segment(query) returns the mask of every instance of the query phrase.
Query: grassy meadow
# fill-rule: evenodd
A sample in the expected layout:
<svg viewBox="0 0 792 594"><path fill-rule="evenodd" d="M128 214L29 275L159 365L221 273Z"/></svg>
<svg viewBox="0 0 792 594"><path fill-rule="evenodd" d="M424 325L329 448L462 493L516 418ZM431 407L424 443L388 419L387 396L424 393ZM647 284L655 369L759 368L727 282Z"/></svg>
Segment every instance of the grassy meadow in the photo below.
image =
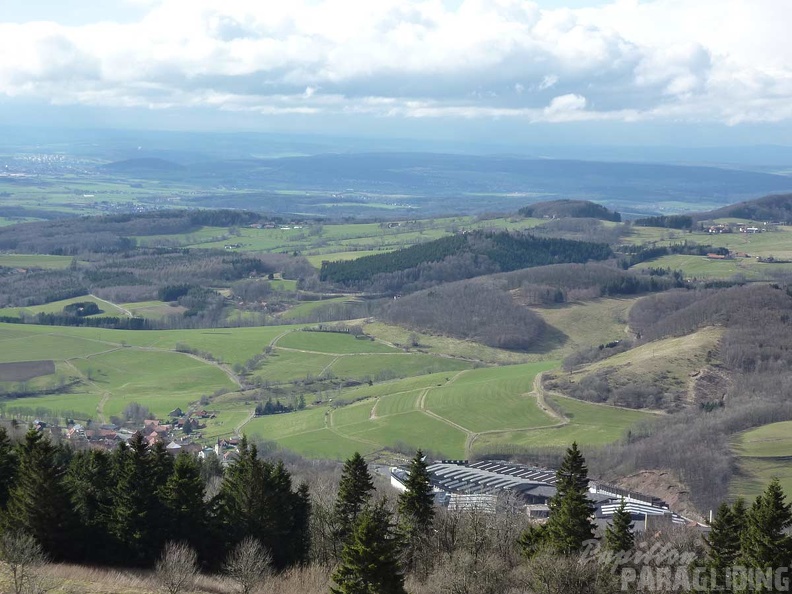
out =
<svg viewBox="0 0 792 594"><path fill-rule="evenodd" d="M738 458L738 474L731 487L732 493L754 498L762 492L773 477L778 477L785 492L792 492L792 421L785 421L762 426L739 434L734 442L733 448Z"/></svg>

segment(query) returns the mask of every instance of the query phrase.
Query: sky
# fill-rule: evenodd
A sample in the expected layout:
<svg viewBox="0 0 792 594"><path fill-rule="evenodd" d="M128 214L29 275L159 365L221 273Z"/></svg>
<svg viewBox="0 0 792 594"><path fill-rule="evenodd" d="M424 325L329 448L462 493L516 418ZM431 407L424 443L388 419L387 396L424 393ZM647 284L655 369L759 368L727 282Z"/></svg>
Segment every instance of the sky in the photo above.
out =
<svg viewBox="0 0 792 594"><path fill-rule="evenodd" d="M568 143L691 145L792 144L792 1L783 0L105 0L0 0L0 123L131 128L294 132L536 144Z"/></svg>

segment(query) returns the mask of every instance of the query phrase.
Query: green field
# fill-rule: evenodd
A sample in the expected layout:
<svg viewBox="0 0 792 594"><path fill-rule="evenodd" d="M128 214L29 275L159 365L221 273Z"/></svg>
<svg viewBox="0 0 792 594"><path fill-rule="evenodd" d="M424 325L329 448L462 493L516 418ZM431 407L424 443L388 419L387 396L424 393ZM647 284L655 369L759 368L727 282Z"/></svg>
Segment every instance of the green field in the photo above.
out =
<svg viewBox="0 0 792 594"><path fill-rule="evenodd" d="M98 352L124 345L172 350L182 346L208 353L224 363L242 363L261 352L276 338L302 326L276 326L222 329L174 330L159 330L141 331L94 328L0 324L0 342L18 335L26 338L14 347L23 349L24 353L0 351L0 361L9 361L60 358L56 355L71 356L82 356L81 351L73 354L69 347L48 346L48 342L71 345L88 352ZM51 354L46 356L35 356L39 351ZM26 345L30 340L35 342L32 346Z"/></svg>
<svg viewBox="0 0 792 594"><path fill-rule="evenodd" d="M426 397L426 409L463 427L471 432L478 433L494 430L528 428L555 424L554 420L540 410L531 394L536 374L556 366L556 362L539 363L468 371L443 387L430 389Z"/></svg>
<svg viewBox="0 0 792 594"><path fill-rule="evenodd" d="M69 256L43 255L36 254L0 254L0 267L21 268L66 269L74 259Z"/></svg>
<svg viewBox="0 0 792 594"><path fill-rule="evenodd" d="M573 440L582 445L592 446L603 445L619 440L630 427L638 423L652 420L655 416L644 412L588 403L568 398L554 396L549 399L560 408L570 421L556 426L524 431L514 431L482 435L475 443L474 451L485 452L495 451L507 444L513 444L525 447L567 447Z"/></svg>
<svg viewBox="0 0 792 594"><path fill-rule="evenodd" d="M772 478L777 477L786 493L792 492L792 420L765 425L738 435L735 440L733 448L738 457L739 472L731 486L731 494L735 496L755 497L763 491Z"/></svg>
<svg viewBox="0 0 792 594"><path fill-rule="evenodd" d="M185 407L191 402L196 401L203 395L208 395L218 390L229 391L237 388L224 371L214 366L180 353L143 351L136 349L122 349L91 357L72 360L72 364L84 374L99 392L111 394L103 408L104 416L117 415L132 401L148 407L154 414L163 417L176 407Z"/></svg>
<svg viewBox="0 0 792 594"><path fill-rule="evenodd" d="M40 313L62 313L65 306L73 303L82 302L90 302L96 304L102 312L89 317L111 316L116 317L126 317L127 315L123 309L113 304L90 295L83 296L52 302L37 306L10 308L0 308L0 316L4 316L17 317L24 313L31 316Z"/></svg>
<svg viewBox="0 0 792 594"><path fill-rule="evenodd" d="M307 316L317 309L332 304L343 303L349 301L349 297L337 297L333 298L313 301L300 302L299 304L284 312L280 316L281 318L289 320L296 319Z"/></svg>
<svg viewBox="0 0 792 594"><path fill-rule="evenodd" d="M150 319L161 319L171 315L179 315L183 314L186 308L179 306L156 300L150 301L119 304L119 306L131 312L133 315Z"/></svg>
<svg viewBox="0 0 792 594"><path fill-rule="evenodd" d="M631 425L656 417L648 413L586 403L559 397L552 399L567 418L561 419L541 409L532 390L536 373L551 368L555 362L461 371L454 374L436 374L393 381L343 391L337 402L354 402L343 407L319 406L304 411L256 419L244 428L249 434L276 441L285 447L307 456L332 456L355 450L370 453L389 448L407 449L420 447L437 455L449 457L464 457L475 451L494 451L509 445L541 447L548 445L564 446L575 440L584 445L600 445L618 440Z"/></svg>
<svg viewBox="0 0 792 594"><path fill-rule="evenodd" d="M335 354L368 353L388 353L399 352L395 348L373 340L356 338L349 334L333 332L315 332L304 331L290 333L277 340L277 347L297 350Z"/></svg>

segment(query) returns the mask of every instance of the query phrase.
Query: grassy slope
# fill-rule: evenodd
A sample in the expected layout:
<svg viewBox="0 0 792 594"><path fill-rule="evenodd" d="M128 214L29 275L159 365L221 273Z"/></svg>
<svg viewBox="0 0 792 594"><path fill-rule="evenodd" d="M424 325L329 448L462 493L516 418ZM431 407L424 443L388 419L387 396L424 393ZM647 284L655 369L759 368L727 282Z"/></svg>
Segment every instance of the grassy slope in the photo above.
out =
<svg viewBox="0 0 792 594"><path fill-rule="evenodd" d="M792 422L787 421L766 425L743 433L737 436L734 442L734 451L739 457L739 466L740 472L731 485L731 492L735 496L753 497L761 493L773 477L778 477L786 493L792 492Z"/></svg>
<svg viewBox="0 0 792 594"><path fill-rule="evenodd" d="M64 307L70 304L80 302L89 302L96 303L102 313L90 317L110 316L119 317L126 317L126 313L120 308L112 304L89 295L82 296L48 303L42 305L26 307L12 308L0 308L0 316L19 316L23 311L31 315L39 313L62 313Z"/></svg>
<svg viewBox="0 0 792 594"><path fill-rule="evenodd" d="M723 330L719 328L706 328L686 336L659 340L648 343L568 373L559 370L548 375L548 379L559 378L577 383L585 376L601 370L610 369L616 370L616 377L620 382L651 383L655 385L662 385L673 390L686 390L690 373L700 369L707 364L707 352L715 349Z"/></svg>

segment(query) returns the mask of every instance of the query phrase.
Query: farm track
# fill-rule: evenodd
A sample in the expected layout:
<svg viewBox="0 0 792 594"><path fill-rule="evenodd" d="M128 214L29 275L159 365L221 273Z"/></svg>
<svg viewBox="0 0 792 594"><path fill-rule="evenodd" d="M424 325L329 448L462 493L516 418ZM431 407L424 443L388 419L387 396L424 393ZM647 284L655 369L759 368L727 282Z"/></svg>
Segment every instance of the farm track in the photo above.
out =
<svg viewBox="0 0 792 594"><path fill-rule="evenodd" d="M93 294L89 294L89 296L122 312L128 317L132 318L135 315L131 311L109 301L104 299L100 298Z"/></svg>

